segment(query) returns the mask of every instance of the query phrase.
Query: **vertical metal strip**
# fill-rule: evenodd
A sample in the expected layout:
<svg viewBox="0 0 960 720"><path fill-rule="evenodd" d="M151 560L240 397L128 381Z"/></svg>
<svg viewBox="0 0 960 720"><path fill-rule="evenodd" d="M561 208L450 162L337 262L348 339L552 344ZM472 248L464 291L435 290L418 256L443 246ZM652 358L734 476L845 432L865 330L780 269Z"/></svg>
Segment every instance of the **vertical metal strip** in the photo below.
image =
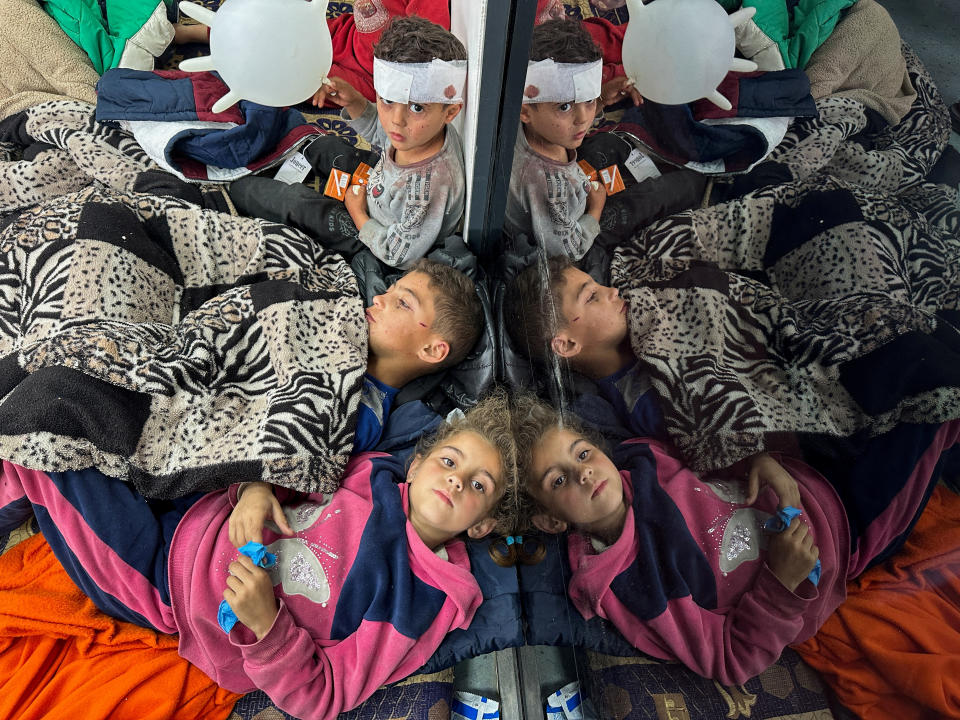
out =
<svg viewBox="0 0 960 720"><path fill-rule="evenodd" d="M470 208L464 224L468 243L482 260L491 259L499 249L520 109L522 91L537 0L496 0L487 4L486 10L480 86L476 95L471 94L471 102L476 101L482 109L476 134Z"/></svg>

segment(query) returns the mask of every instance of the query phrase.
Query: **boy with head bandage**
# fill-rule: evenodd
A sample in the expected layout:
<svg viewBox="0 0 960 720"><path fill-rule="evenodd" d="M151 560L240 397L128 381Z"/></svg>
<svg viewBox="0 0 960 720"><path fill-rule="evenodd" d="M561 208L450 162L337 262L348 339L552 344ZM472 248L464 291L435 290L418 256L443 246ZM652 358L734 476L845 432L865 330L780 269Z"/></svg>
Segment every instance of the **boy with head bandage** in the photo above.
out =
<svg viewBox="0 0 960 720"><path fill-rule="evenodd" d="M377 99L374 106L344 79L334 77L320 92L319 104L327 99L344 108L344 115L356 132L383 150L380 160L372 170L366 187L356 186L349 189L344 203L359 231L359 240L388 265L403 266L424 255L435 240L453 233L463 213L465 193L462 144L458 132L449 124L463 108L467 64L465 47L450 32L421 17L394 18L374 48L373 76Z"/></svg>
<svg viewBox="0 0 960 720"><path fill-rule="evenodd" d="M607 193L599 183L591 183L577 162L577 152L597 113L597 99L601 96L602 54L579 23L557 20L545 23L534 28L520 116L521 128L517 135L504 227L510 235L526 234L545 247L547 255L564 255L578 261L585 254L600 231L600 219Z"/></svg>
<svg viewBox="0 0 960 720"><path fill-rule="evenodd" d="M378 98L374 105L344 79L333 76L314 98L321 106L326 99L342 107L349 125L381 152L365 183L348 186L342 201L318 194L303 185L288 185L258 177L245 177L231 185L231 196L241 212L297 227L333 249L349 257L365 247L387 265L406 269L430 250L434 243L456 232L466 202L462 141L450 123L462 110L466 79L466 48L448 30L420 17L394 18L374 48L374 83ZM351 174L366 156L342 140L328 135L315 141L303 152L318 174L332 168Z"/></svg>
<svg viewBox="0 0 960 720"><path fill-rule="evenodd" d="M504 229L513 239L522 234L544 249L547 257L562 255L587 267L601 268L611 249L631 239L636 231L656 219L699 204L706 182L700 173L657 165L656 177L635 180L627 160L635 153L633 142L617 132L596 132L587 136L600 107L628 99L637 105L643 102L638 92L622 74L604 81L603 54L582 22L551 18L534 28L520 115L522 126L516 142ZM597 251L585 257L594 245Z"/></svg>

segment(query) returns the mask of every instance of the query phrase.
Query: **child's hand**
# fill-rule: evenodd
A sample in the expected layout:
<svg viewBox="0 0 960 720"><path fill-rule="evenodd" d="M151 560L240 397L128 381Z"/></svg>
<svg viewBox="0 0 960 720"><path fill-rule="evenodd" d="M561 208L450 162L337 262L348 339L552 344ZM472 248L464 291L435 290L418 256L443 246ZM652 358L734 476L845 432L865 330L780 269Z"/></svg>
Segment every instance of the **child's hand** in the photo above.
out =
<svg viewBox="0 0 960 720"><path fill-rule="evenodd" d="M322 107L327 101L338 106L346 108L350 114L351 118L355 119L361 115L365 109L368 101L347 81L338 77L330 77L314 95L311 102L315 107Z"/></svg>
<svg viewBox="0 0 960 720"><path fill-rule="evenodd" d="M278 605L274 594L272 581L268 572L254 564L250 558L241 554L228 568L230 574L226 580L227 586L223 593L223 599L227 601L239 621L249 628L260 641L272 627L278 612Z"/></svg>
<svg viewBox="0 0 960 720"><path fill-rule="evenodd" d="M634 106L638 106L643 103L643 99L633 83L625 76L620 76L611 79L602 85L599 104L601 108L619 102L628 97L632 100Z"/></svg>
<svg viewBox="0 0 960 720"><path fill-rule="evenodd" d="M190 24L176 23L174 26L174 44L201 43L207 43L209 38L208 32L209 28L205 25L201 24Z"/></svg>
<svg viewBox="0 0 960 720"><path fill-rule="evenodd" d="M236 506L231 513L228 524L229 537L232 544L238 548L251 541L262 543L264 523L271 518L283 534L293 535L279 502L275 497L271 484L263 482L252 482L244 487Z"/></svg>
<svg viewBox="0 0 960 720"><path fill-rule="evenodd" d="M367 211L367 206L366 185L354 184L347 188L344 198L344 205L359 231L369 218Z"/></svg>
<svg viewBox="0 0 960 720"><path fill-rule="evenodd" d="M781 533L769 536L767 565L782 584L793 593L799 584L810 575L819 557L819 549L814 543L808 527L800 518L796 516L788 528Z"/></svg>
<svg viewBox="0 0 960 720"><path fill-rule="evenodd" d="M779 498L778 510L790 506L801 509L801 500L798 486L795 479L772 457L766 453L760 453L750 458L750 468L748 476L748 486L746 504L751 505L756 501L760 490L764 485L770 486Z"/></svg>
<svg viewBox="0 0 960 720"><path fill-rule="evenodd" d="M586 207L586 213L592 216L599 222L600 218L607 196L606 190L602 183L595 181L588 181L590 186L587 194Z"/></svg>

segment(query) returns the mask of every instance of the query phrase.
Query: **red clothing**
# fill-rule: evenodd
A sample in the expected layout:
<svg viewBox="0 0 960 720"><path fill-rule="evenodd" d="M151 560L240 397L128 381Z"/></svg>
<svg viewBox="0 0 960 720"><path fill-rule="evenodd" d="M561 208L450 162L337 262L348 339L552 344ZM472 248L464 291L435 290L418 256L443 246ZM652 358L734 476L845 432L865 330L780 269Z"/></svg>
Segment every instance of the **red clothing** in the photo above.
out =
<svg viewBox="0 0 960 720"><path fill-rule="evenodd" d="M329 77L340 77L346 80L368 100L375 101L376 97L373 85L373 48L390 19L397 16L420 16L437 24L446 29L450 28L449 3L445 0L355 0L353 13L344 14L328 21L333 47L333 63L329 73Z"/></svg>
<svg viewBox="0 0 960 720"><path fill-rule="evenodd" d="M606 82L614 78L625 74L622 64L622 52L623 38L627 25L615 25L609 21L601 18L587 18L582 21L582 25L602 52L603 58L603 69L602 82ZM548 20L560 18L565 16L562 0L538 0L535 23L539 25Z"/></svg>

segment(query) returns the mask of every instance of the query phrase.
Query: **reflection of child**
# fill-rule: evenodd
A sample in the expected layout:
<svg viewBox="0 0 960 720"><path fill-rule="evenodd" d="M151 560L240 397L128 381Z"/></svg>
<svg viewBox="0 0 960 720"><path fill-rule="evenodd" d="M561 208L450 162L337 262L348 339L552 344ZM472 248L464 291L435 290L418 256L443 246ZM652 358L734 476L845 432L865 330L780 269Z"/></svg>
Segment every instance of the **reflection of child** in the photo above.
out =
<svg viewBox="0 0 960 720"><path fill-rule="evenodd" d="M239 694L262 688L280 708L298 717L329 719L367 699L381 684L398 680L420 668L450 630L467 627L483 598L459 535L477 538L509 526L504 495L512 492L513 439L503 431L509 421L504 398L487 399L419 449L408 471L392 456L372 454L355 457L347 467L341 488L332 494L303 495L257 483L164 503L146 501L128 484L93 471L43 474L4 462L0 485L0 532L7 532L34 508L43 533L75 582L109 615L166 633L179 633L180 653L224 687ZM235 549L248 540L262 541L278 560L268 572ZM226 599L240 621L226 635L216 621L221 598Z"/></svg>
<svg viewBox="0 0 960 720"><path fill-rule="evenodd" d="M347 189L344 205L358 233L358 241L389 266L405 267L425 254L436 240L453 234L461 218L466 200L462 144L459 135L449 124L462 109L466 70L466 50L453 34L426 20L412 17L393 20L375 47L374 78L378 98L374 107L344 79L334 77L318 94L318 102L328 99L343 107L350 124L358 133L383 150L365 186L357 185ZM263 177L241 180L231 186L231 196L243 212L296 226L322 240L330 232L345 234L342 225L332 230L328 226L330 203L338 201L318 195L301 186L273 187ZM337 251L348 251L338 240Z"/></svg>
<svg viewBox="0 0 960 720"><path fill-rule="evenodd" d="M517 133L505 219L505 230L512 235L522 233L533 236L550 255L563 254L578 260L585 254L600 231L599 221L606 198L605 190L597 183L591 184L577 163L577 151L593 122L601 89L601 53L578 23L553 19L534 28L521 110L521 130Z"/></svg>
<svg viewBox="0 0 960 720"><path fill-rule="evenodd" d="M960 422L905 428L911 445L922 449L906 472L881 477L871 493L844 493L843 501L833 486L804 463L783 458L790 484L768 488L750 499L738 474L699 479L666 444L637 438L616 449L617 465L590 439L548 407L528 398L518 400L515 427L521 484L536 507L530 520L549 534L571 529L568 546L572 572L568 589L571 600L586 619L598 615L611 621L637 649L659 658L679 660L695 671L726 684L741 684L774 663L786 645L812 636L845 597L845 583L901 542L924 505L940 454L960 439ZM766 535L761 529L766 519L787 503L803 511L781 534ZM822 571L816 586L808 576L819 558ZM792 493L799 499L785 502L785 496Z"/></svg>
<svg viewBox="0 0 960 720"><path fill-rule="evenodd" d="M571 368L596 381L600 395L610 401L615 417L610 420L623 428L622 436L666 437L660 399L639 367L629 341L626 305L615 288L600 285L586 273L576 268L567 257L560 255L548 259L545 273L535 264L522 271L508 287L506 302L507 324L513 344L536 362L545 362L553 355L567 360Z"/></svg>
<svg viewBox="0 0 960 720"><path fill-rule="evenodd" d="M544 247L548 255L562 254L579 261L597 240L605 249L629 239L638 229L660 217L694 206L702 197L706 181L701 174L688 170L668 170L663 176L636 183L624 177L626 188L608 198L606 191L598 182L590 182L578 163L578 153L589 162L605 162L595 170L603 170L608 162L624 167L633 146L613 133L599 132L587 137L599 105L608 105L630 96L636 104L642 100L622 75L601 85L601 53L581 23L565 20L549 20L534 28L521 113L521 129L516 142L504 227L509 235L525 234Z"/></svg>
<svg viewBox="0 0 960 720"><path fill-rule="evenodd" d="M626 302L620 298L618 289L601 285L562 255L547 260L545 274L538 263L528 267L515 278L508 289L506 300L507 324L514 346L530 353L535 361L544 362L551 354L566 359L572 368L596 381L600 394L610 402L613 417L608 419L609 425L619 425L618 434L634 437L639 435L664 439L668 437L663 424L662 400L650 384L630 345ZM782 484L786 473L763 452L743 460L758 484Z"/></svg>

